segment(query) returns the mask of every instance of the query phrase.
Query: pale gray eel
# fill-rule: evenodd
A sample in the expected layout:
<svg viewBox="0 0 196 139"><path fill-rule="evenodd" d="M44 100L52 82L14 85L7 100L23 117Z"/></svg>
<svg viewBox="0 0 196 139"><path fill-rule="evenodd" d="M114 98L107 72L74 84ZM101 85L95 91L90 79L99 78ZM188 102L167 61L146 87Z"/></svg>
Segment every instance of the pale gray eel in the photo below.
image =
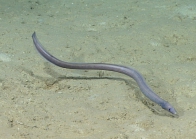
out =
<svg viewBox="0 0 196 139"><path fill-rule="evenodd" d="M102 63L75 63L65 62L58 59L53 56L44 49L41 44L38 40L36 36L36 35L35 31L32 35L33 41L36 48L41 55L50 62L60 67L64 68L73 69L98 70L104 70L118 72L129 76L134 79L137 83L142 93L148 98L152 101L156 103L166 110L172 114L177 115L177 113L174 107L166 101L162 99L156 94L152 91L152 90L146 83L144 79L140 73L134 69L133 69L129 67L119 65Z"/></svg>

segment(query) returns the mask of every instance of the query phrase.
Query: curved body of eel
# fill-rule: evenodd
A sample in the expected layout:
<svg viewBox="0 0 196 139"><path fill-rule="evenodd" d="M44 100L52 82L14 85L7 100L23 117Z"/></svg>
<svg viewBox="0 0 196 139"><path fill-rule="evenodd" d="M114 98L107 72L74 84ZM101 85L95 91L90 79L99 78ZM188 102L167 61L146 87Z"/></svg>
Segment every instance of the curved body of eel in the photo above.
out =
<svg viewBox="0 0 196 139"><path fill-rule="evenodd" d="M144 79L141 74L137 71L129 67L119 65L102 63L75 63L65 62L58 59L53 56L44 49L41 44L38 40L36 36L36 35L35 31L32 35L32 38L35 46L39 53L46 59L57 66L64 68L73 69L98 70L104 70L118 72L126 75L129 76L134 79L137 83L139 87L143 94L147 97L152 101L156 103L166 110L172 114L177 115L177 113L174 107L166 101L162 99L156 94L152 91L152 90L146 83Z"/></svg>

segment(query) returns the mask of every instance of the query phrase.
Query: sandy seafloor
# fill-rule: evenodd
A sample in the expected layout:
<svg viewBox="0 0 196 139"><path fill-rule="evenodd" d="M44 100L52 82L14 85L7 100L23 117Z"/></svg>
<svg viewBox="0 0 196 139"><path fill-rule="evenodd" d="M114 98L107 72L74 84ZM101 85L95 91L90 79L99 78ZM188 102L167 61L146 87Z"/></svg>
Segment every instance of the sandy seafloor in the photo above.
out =
<svg viewBox="0 0 196 139"><path fill-rule="evenodd" d="M0 5L0 96L0 139L33 139L37 138L44 139L77 139L81 138L88 139L158 139L162 138L167 139L191 139L196 138L196 17L196 5L195 0L164 0L125 0L121 1L117 0L56 0L13 0L5 1L1 0ZM178 110L179 117L173 117L156 105L143 96L134 80L124 75L118 73L103 71L84 71L63 69L50 64L40 56L34 47L31 36L34 31L36 31L38 38L45 48L54 55L65 61L76 62L93 62L112 63L134 67L142 74L151 88L160 96L171 103Z"/></svg>

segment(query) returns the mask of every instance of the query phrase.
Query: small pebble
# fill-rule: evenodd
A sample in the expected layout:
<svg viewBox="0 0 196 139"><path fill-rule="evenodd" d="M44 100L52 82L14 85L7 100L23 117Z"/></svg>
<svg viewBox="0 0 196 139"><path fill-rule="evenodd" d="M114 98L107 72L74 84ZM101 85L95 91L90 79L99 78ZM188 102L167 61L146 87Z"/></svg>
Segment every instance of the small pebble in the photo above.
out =
<svg viewBox="0 0 196 139"><path fill-rule="evenodd" d="M11 59L8 55L4 53L0 53L0 61L3 62L7 62L11 61Z"/></svg>

